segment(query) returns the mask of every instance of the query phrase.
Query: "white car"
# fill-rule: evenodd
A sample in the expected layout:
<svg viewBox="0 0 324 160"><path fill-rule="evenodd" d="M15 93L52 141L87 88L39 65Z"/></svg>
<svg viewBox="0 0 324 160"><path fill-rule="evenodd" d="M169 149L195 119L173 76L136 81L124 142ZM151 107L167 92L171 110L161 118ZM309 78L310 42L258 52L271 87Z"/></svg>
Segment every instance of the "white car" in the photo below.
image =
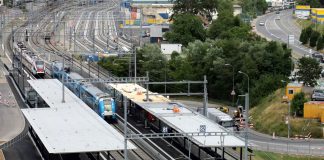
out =
<svg viewBox="0 0 324 160"><path fill-rule="evenodd" d="M259 24L260 26L264 26L265 24L265 22L264 21L260 21Z"/></svg>
<svg viewBox="0 0 324 160"><path fill-rule="evenodd" d="M280 20L280 16L278 16L274 19L279 20Z"/></svg>

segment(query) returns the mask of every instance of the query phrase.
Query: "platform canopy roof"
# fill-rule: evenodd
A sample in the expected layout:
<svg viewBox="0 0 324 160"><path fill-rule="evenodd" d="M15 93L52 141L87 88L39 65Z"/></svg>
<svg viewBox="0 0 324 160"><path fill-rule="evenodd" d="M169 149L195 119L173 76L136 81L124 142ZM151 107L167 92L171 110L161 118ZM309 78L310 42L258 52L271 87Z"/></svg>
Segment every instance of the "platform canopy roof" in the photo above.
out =
<svg viewBox="0 0 324 160"><path fill-rule="evenodd" d="M40 80L30 80L28 81L38 94L47 104L51 108L39 108L21 109L26 118L29 122L34 131L42 142L49 153L56 154L72 153L93 152L107 151L120 150L124 150L124 138L121 133L117 131L114 127L109 124L69 90L70 89L65 88L65 103L61 102L62 94L62 83L55 79L44 79ZM135 149L136 147L132 143L128 142L128 149Z"/></svg>

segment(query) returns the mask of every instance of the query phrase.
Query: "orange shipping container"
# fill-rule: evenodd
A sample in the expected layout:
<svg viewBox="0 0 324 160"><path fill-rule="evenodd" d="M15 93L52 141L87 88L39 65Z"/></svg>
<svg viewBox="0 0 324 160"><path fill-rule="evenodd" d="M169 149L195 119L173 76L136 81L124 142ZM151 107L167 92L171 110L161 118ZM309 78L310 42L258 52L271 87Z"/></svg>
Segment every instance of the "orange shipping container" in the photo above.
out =
<svg viewBox="0 0 324 160"><path fill-rule="evenodd" d="M290 101L291 100L292 100L294 96L294 94L301 92L302 90L303 85L299 83L288 83L288 85L286 87L286 95Z"/></svg>
<svg viewBox="0 0 324 160"><path fill-rule="evenodd" d="M324 102L318 101L312 101L304 103L304 118L321 118L321 115L324 110Z"/></svg>
<svg viewBox="0 0 324 160"><path fill-rule="evenodd" d="M322 124L324 123L324 109L321 113L321 115L320 119Z"/></svg>

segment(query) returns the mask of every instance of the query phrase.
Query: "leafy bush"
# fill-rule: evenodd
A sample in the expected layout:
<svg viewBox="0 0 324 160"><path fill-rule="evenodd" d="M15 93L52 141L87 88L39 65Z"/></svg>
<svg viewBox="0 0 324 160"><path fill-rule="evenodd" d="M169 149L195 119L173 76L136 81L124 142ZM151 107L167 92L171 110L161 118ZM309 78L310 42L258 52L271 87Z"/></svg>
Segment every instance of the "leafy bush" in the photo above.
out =
<svg viewBox="0 0 324 160"><path fill-rule="evenodd" d="M297 116L303 116L303 107L305 102L307 102L307 98L306 100L304 92L299 92L301 93L296 93L294 96L294 97L291 102L291 112L292 110L291 114L294 113L296 113Z"/></svg>
<svg viewBox="0 0 324 160"><path fill-rule="evenodd" d="M310 36L309 44L311 47L315 47L317 42L318 38L321 36L319 32L315 31L313 31Z"/></svg>
<svg viewBox="0 0 324 160"><path fill-rule="evenodd" d="M317 41L317 50L322 50L324 46L324 43L323 36L320 36Z"/></svg>
<svg viewBox="0 0 324 160"><path fill-rule="evenodd" d="M303 44L308 44L308 39L306 33L306 29L303 29L300 36L300 39L299 39L302 43Z"/></svg>

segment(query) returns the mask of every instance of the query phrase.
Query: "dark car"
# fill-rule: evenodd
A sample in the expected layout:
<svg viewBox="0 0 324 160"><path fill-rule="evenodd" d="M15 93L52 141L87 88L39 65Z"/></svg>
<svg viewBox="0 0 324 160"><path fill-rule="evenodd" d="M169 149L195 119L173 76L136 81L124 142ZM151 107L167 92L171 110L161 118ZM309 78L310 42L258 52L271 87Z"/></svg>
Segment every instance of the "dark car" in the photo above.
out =
<svg viewBox="0 0 324 160"><path fill-rule="evenodd" d="M280 14L280 11L278 10L277 9L276 14Z"/></svg>
<svg viewBox="0 0 324 160"><path fill-rule="evenodd" d="M324 90L322 89L314 89L313 93L311 98L312 98L313 101L323 101L324 99Z"/></svg>
<svg viewBox="0 0 324 160"><path fill-rule="evenodd" d="M318 62L323 63L324 63L324 59L322 58L324 58L322 54L320 53L316 53L312 54L312 57L318 61Z"/></svg>

